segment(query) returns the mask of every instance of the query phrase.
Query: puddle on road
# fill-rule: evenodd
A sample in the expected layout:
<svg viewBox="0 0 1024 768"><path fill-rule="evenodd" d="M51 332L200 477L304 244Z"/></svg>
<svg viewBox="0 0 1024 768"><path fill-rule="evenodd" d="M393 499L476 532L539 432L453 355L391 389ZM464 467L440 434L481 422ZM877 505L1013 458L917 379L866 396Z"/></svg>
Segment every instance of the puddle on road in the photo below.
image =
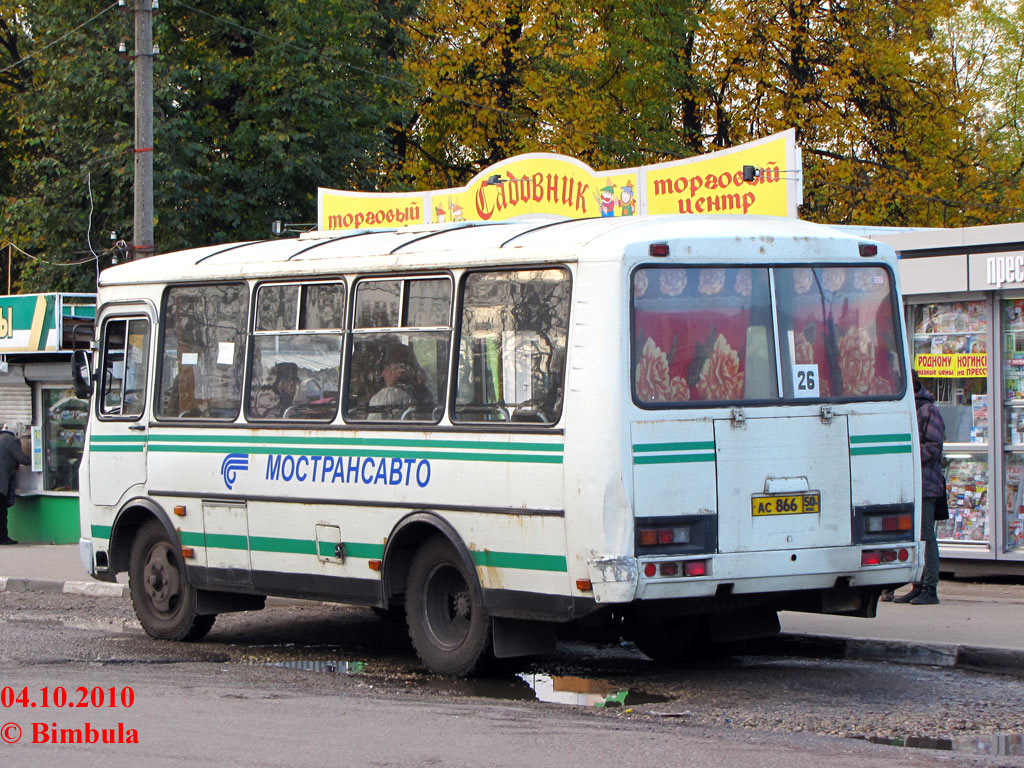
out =
<svg viewBox="0 0 1024 768"><path fill-rule="evenodd" d="M997 734L976 736L972 735L949 738L914 736L890 738L880 737L857 737L872 743L894 746L956 752L980 755L1007 756L1024 756L1024 734Z"/></svg>
<svg viewBox="0 0 1024 768"><path fill-rule="evenodd" d="M484 698L521 701L534 701L601 708L634 706L669 701L669 697L623 688L607 681L568 676L520 673L511 678L499 679L475 679L429 678L417 686L426 690L452 695L464 695ZM330 659L314 659L310 660L266 661L259 662L262 666L339 675L358 675L370 669L367 662Z"/></svg>
<svg viewBox="0 0 1024 768"><path fill-rule="evenodd" d="M656 695L617 686L607 681L576 677L521 673L510 679L435 680L426 687L452 693L495 699L526 701L538 701L576 706L599 707L621 707L669 701L668 697Z"/></svg>
<svg viewBox="0 0 1024 768"><path fill-rule="evenodd" d="M264 662L264 666L291 669L310 672L343 675L352 675L364 673L368 667L367 662L359 661L327 660L293 660L277 662Z"/></svg>

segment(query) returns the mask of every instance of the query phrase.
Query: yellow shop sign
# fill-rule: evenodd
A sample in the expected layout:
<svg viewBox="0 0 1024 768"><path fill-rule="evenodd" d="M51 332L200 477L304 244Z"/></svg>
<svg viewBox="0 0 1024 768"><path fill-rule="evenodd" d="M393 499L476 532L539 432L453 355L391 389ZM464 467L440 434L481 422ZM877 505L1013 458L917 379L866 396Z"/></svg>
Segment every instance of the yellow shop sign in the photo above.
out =
<svg viewBox="0 0 1024 768"><path fill-rule="evenodd" d="M987 377L987 353L972 353L928 354L915 354L914 367L919 375L927 377L954 378L982 378Z"/></svg>
<svg viewBox="0 0 1024 768"><path fill-rule="evenodd" d="M802 193L800 152L795 144L794 129L764 139L717 152L683 160L633 168L598 171L573 158L557 154L535 153L508 158L480 172L463 187L412 193L367 193L319 188L318 193L318 229L323 230L389 228L416 224L504 220L523 217L579 218L632 216L641 214L700 213L757 214L796 217ZM744 178L744 165L758 169L755 178Z"/></svg>

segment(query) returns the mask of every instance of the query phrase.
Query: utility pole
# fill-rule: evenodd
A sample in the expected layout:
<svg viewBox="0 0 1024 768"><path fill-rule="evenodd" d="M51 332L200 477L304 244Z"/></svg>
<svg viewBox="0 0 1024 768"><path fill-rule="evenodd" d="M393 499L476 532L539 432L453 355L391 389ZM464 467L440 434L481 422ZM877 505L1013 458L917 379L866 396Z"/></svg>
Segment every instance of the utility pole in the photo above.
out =
<svg viewBox="0 0 1024 768"><path fill-rule="evenodd" d="M153 218L154 214L153 193L153 66L154 54L152 28L153 13L155 4L153 0L135 0L135 54L134 58L135 76L134 108L135 114L134 191L134 218L132 258L137 259L152 255L155 251Z"/></svg>

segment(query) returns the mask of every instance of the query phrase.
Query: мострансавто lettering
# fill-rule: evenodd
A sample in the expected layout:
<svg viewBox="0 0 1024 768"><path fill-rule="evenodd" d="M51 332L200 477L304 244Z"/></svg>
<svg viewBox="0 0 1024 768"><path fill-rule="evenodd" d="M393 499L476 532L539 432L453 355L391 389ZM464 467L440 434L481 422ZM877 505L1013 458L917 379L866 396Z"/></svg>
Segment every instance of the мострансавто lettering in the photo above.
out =
<svg viewBox="0 0 1024 768"><path fill-rule="evenodd" d="M310 455L270 454L267 462L266 479L288 482L339 483L372 485L409 486L413 483L420 487L425 487L429 484L431 473L430 463L427 459L404 458Z"/></svg>

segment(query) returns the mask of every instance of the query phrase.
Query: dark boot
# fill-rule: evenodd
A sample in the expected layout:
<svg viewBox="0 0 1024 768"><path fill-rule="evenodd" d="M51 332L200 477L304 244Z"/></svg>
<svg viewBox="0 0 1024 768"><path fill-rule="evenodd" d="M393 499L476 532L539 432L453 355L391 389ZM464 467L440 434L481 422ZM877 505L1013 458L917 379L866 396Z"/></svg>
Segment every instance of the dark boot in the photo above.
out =
<svg viewBox="0 0 1024 768"><path fill-rule="evenodd" d="M879 598L880 602L893 602L894 598L894 590L890 589L885 589L881 594Z"/></svg>
<svg viewBox="0 0 1024 768"><path fill-rule="evenodd" d="M940 600L937 596L937 591L935 587L923 586L919 594L910 601L912 605L932 605L939 604Z"/></svg>
<svg viewBox="0 0 1024 768"><path fill-rule="evenodd" d="M912 589L909 593L894 598L893 603L910 603L922 594L922 585L915 583Z"/></svg>

